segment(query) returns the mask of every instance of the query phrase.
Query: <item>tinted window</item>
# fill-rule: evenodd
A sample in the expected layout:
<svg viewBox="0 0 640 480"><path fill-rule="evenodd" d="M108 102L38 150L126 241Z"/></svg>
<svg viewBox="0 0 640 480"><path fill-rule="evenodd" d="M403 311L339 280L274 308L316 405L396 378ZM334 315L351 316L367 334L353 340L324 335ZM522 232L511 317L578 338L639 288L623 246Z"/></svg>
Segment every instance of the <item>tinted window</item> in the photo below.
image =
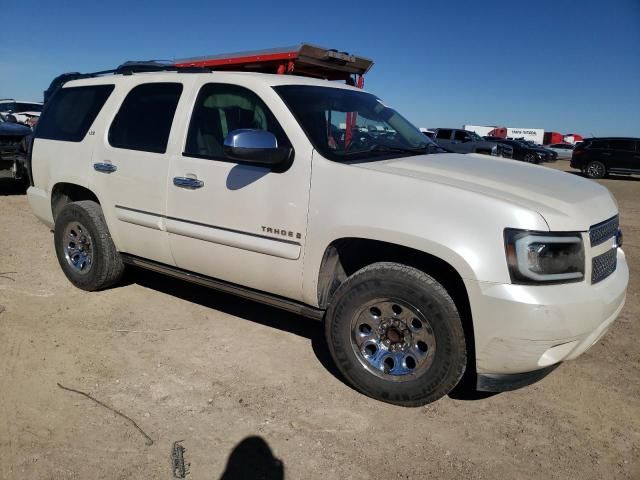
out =
<svg viewBox="0 0 640 480"><path fill-rule="evenodd" d="M471 139L469 135L464 131L460 130L456 130L454 134L454 140L463 141L469 139Z"/></svg>
<svg viewBox="0 0 640 480"><path fill-rule="evenodd" d="M114 88L114 85L95 85L80 87L60 88L47 104L39 120L35 133L35 138L77 142L82 141L99 112Z"/></svg>
<svg viewBox="0 0 640 480"><path fill-rule="evenodd" d="M605 149L609 147L608 143L610 143L608 141L604 140L594 140L590 142L589 147L591 149Z"/></svg>
<svg viewBox="0 0 640 480"><path fill-rule="evenodd" d="M207 84L202 87L195 104L188 132L185 154L221 159L226 159L223 151L224 141L229 133L238 129L253 129L269 131L277 137L278 147L291 146L284 132L271 112L264 103L254 92L242 87L226 84Z"/></svg>
<svg viewBox="0 0 640 480"><path fill-rule="evenodd" d="M16 104L12 102L8 102L4 103L0 103L0 111L5 112L11 111L15 111Z"/></svg>
<svg viewBox="0 0 640 480"><path fill-rule="evenodd" d="M441 139L446 139L446 140L450 139L452 131L453 130L447 129L439 129L437 133L436 138Z"/></svg>
<svg viewBox="0 0 640 480"><path fill-rule="evenodd" d="M616 150L631 151L635 151L635 142L634 142L630 140L611 140L609 143L610 148Z"/></svg>
<svg viewBox="0 0 640 480"><path fill-rule="evenodd" d="M17 112L30 112L28 111L37 112L41 112L43 107L41 104L33 103L16 103L15 106L14 111Z"/></svg>
<svg viewBox="0 0 640 480"><path fill-rule="evenodd" d="M109 142L113 147L134 150L162 153L166 152L170 132L175 112L183 87L178 83L153 83L140 85L132 89L125 99L109 130Z"/></svg>

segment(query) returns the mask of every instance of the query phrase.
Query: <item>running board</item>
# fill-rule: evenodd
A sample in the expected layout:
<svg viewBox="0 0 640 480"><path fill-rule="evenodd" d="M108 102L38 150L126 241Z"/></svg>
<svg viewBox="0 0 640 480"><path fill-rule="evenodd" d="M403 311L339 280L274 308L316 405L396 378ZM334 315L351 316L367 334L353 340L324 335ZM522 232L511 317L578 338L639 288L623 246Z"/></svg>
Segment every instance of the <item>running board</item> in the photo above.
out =
<svg viewBox="0 0 640 480"><path fill-rule="evenodd" d="M150 260L127 254L121 253L122 260L127 264L139 267L210 288L281 309L316 320L322 320L324 316L324 311L295 301L213 278L198 274Z"/></svg>

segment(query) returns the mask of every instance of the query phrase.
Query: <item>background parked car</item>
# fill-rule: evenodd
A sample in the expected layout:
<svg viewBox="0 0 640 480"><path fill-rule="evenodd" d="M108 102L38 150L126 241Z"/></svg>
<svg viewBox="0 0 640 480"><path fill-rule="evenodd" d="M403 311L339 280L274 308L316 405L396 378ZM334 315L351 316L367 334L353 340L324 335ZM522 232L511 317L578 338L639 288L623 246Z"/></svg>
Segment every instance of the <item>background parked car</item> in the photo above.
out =
<svg viewBox="0 0 640 480"><path fill-rule="evenodd" d="M0 179L7 178L17 180L26 180L26 170L25 165L27 144L32 131L29 127L15 123L5 121L0 118Z"/></svg>
<svg viewBox="0 0 640 480"><path fill-rule="evenodd" d="M43 104L39 102L18 101L11 99L2 99L0 102L0 118L9 121L26 125L32 127L36 124L42 111Z"/></svg>
<svg viewBox="0 0 640 480"><path fill-rule="evenodd" d="M575 147L574 145L565 143L557 143L555 144L546 145L545 148L549 149L557 153L559 159L571 159L573 151Z"/></svg>
<svg viewBox="0 0 640 480"><path fill-rule="evenodd" d="M551 155L551 159L547 161L556 161L558 158L558 154L554 151L550 149L545 146L540 145L530 140L527 140L523 138L519 138L515 139L526 144L530 147L541 151L547 155Z"/></svg>
<svg viewBox="0 0 640 480"><path fill-rule="evenodd" d="M513 156L512 158L530 163L538 164L553 161L553 156L550 151L548 152L543 149L536 147L534 147L520 140L504 139L496 137L484 137L485 139L507 145L511 147L513 151Z"/></svg>
<svg viewBox="0 0 640 480"><path fill-rule="evenodd" d="M434 131L424 128L420 128L420 130L424 135L433 140L435 136L435 135Z"/></svg>
<svg viewBox="0 0 640 480"><path fill-rule="evenodd" d="M581 170L590 178L601 178L610 173L627 174L640 173L640 139L628 137L608 137L606 138L588 138L574 148L570 166Z"/></svg>
<svg viewBox="0 0 640 480"><path fill-rule="evenodd" d="M440 146L449 151L459 153L477 153L512 158L513 150L510 146L491 140L484 139L474 132L461 129L438 128L434 130L434 136L433 140Z"/></svg>

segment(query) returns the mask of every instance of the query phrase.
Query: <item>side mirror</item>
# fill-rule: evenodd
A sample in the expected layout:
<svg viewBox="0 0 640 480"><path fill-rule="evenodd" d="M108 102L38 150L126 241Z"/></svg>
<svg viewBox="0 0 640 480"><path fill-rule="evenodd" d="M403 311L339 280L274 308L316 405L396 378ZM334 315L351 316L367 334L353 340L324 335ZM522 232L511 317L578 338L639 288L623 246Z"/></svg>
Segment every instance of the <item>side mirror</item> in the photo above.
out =
<svg viewBox="0 0 640 480"><path fill-rule="evenodd" d="M249 129L240 129L232 131L228 134L224 141L224 153L228 158L242 162L276 166L289 159L291 152L291 147L279 147L275 135L269 131Z"/></svg>

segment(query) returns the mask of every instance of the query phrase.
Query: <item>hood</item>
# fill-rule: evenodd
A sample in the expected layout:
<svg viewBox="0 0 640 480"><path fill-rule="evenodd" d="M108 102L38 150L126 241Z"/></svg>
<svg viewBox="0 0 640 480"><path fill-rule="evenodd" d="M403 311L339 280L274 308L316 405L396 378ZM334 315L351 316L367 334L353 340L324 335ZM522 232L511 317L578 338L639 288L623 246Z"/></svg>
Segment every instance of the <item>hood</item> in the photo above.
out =
<svg viewBox="0 0 640 480"><path fill-rule="evenodd" d="M447 153L415 156L404 158L373 162L361 163L356 166L401 176L410 177L428 182L443 184L489 196L524 207L537 212L543 217L552 231L586 231L592 226L617 214L617 207L613 198L607 189L597 183L574 174L508 159L475 154L451 154Z"/></svg>
<svg viewBox="0 0 640 480"><path fill-rule="evenodd" d="M20 124L12 122L0 122L0 135L28 135L32 133L32 131L30 128Z"/></svg>

